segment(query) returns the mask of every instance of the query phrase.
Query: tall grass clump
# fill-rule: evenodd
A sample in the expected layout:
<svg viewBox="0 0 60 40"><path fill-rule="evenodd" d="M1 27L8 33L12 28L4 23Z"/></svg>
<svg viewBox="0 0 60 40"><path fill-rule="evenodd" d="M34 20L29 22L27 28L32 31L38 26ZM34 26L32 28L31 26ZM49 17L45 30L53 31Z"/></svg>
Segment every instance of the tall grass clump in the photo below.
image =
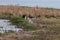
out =
<svg viewBox="0 0 60 40"><path fill-rule="evenodd" d="M25 30L36 30L38 28L28 23L28 21L21 17L13 17L11 20L12 24L18 25L16 26L19 28L23 28Z"/></svg>

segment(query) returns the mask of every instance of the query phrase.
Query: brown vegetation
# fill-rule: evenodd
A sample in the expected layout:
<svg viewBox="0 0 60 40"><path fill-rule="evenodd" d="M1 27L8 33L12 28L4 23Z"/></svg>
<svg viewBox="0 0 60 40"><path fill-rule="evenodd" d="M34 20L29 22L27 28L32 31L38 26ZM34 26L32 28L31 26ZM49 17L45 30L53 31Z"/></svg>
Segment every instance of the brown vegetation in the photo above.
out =
<svg viewBox="0 0 60 40"><path fill-rule="evenodd" d="M37 16L42 15L40 16L45 15L49 15L60 16L60 9L47 8L42 8L34 7L30 7L18 6L14 6L10 5L12 6L5 5L7 6L0 5L0 13L6 13L4 14L11 13L18 15L22 15L25 14L33 16Z"/></svg>
<svg viewBox="0 0 60 40"><path fill-rule="evenodd" d="M2 40L60 40L60 32L59 32L56 30L50 30L52 31L46 30L37 30L35 31L23 31L19 33L10 34L6 35L5 36L0 38Z"/></svg>

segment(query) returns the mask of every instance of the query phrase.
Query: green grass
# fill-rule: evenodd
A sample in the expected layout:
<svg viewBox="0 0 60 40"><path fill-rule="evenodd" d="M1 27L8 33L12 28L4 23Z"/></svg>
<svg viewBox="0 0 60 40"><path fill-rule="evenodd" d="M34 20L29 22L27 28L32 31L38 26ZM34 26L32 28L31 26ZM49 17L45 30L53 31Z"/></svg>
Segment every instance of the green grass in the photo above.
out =
<svg viewBox="0 0 60 40"><path fill-rule="evenodd" d="M11 20L12 24L14 24L18 26L16 27L23 26L24 30L35 30L39 28L28 23L28 21L21 17L13 17Z"/></svg>
<svg viewBox="0 0 60 40"><path fill-rule="evenodd" d="M39 27L28 24L24 24L24 29L27 30L34 30L41 29Z"/></svg>

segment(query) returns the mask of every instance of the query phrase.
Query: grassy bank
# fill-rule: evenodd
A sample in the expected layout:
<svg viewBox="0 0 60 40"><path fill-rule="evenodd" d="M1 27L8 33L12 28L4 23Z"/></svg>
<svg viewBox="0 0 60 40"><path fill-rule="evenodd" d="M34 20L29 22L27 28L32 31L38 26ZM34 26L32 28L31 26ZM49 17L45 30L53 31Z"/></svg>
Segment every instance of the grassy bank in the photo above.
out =
<svg viewBox="0 0 60 40"><path fill-rule="evenodd" d="M14 15L11 13L6 13L4 14L0 14L0 19L9 19L12 24L17 26L19 28L23 28L25 30L36 30L41 28L36 26L35 26L28 23L28 20L26 20L22 17L23 15L22 16L20 15L21 16Z"/></svg>
<svg viewBox="0 0 60 40"><path fill-rule="evenodd" d="M1 34L0 35L2 35L2 38L7 40L60 40L60 17L55 17L55 16L47 16L47 15L42 17L41 16L36 17L37 19L34 20L34 24L37 25L35 26L28 23L28 21L21 17L21 16L12 16L12 14L9 14L7 17L11 20L12 24L16 25L18 28L23 28L25 31L24 32L14 33L12 34L5 35L5 36ZM4 16L3 19L6 15ZM33 30L31 31L31 30ZM2 16L2 15L1 15ZM35 23L36 23L36 24ZM10 32L9 33L10 33ZM3 36L4 36L4 37ZM5 37L6 36L6 37Z"/></svg>

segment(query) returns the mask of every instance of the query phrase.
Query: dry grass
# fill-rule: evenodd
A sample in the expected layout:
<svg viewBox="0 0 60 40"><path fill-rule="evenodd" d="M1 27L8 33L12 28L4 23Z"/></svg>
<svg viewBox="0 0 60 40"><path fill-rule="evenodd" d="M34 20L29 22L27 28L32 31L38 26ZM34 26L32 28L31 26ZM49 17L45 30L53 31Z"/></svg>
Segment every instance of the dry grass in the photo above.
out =
<svg viewBox="0 0 60 40"><path fill-rule="evenodd" d="M50 30L52 31L46 30L37 30L35 31L27 31L18 33L7 35L2 38L4 40L4 39L7 40L60 40L60 32L59 32L55 30Z"/></svg>
<svg viewBox="0 0 60 40"><path fill-rule="evenodd" d="M40 16L45 15L49 15L60 16L60 10L59 9L47 8L39 8L35 7L34 9L34 7L30 7L18 6L11 6L13 5L9 6L7 5L5 6L1 5L0 8L0 13L4 14L5 12L5 14L12 13L15 15L15 14L18 15L20 14L21 15L25 14L33 16L37 16L42 15Z"/></svg>

